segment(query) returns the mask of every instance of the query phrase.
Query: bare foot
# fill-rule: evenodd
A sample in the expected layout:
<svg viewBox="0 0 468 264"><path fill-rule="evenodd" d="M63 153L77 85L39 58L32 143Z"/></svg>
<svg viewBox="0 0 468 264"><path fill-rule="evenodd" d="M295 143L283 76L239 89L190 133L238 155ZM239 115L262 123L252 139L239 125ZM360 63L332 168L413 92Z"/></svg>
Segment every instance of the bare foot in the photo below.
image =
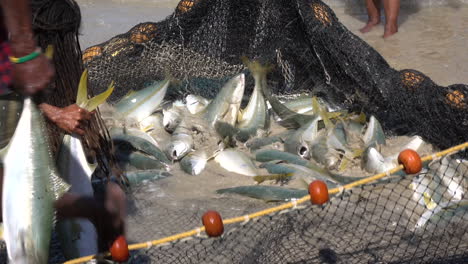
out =
<svg viewBox="0 0 468 264"><path fill-rule="evenodd" d="M380 23L380 21L368 21L368 23L362 28L360 30L361 33L366 33L370 31L371 31L372 28Z"/></svg>
<svg viewBox="0 0 468 264"><path fill-rule="evenodd" d="M386 25L384 31L383 39L384 37L384 39L389 37L393 35L398 32L398 28L397 25Z"/></svg>

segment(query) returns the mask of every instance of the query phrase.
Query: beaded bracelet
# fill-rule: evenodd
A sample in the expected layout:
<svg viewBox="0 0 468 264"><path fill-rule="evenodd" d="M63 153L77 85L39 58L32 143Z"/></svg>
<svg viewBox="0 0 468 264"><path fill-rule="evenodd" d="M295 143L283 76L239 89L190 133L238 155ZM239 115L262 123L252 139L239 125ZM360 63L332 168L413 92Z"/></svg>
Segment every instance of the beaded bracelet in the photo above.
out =
<svg viewBox="0 0 468 264"><path fill-rule="evenodd" d="M25 56L17 58L18 57L9 56L9 60L13 63L17 64L26 62L34 59L40 55L41 53L41 49L39 46L35 51Z"/></svg>

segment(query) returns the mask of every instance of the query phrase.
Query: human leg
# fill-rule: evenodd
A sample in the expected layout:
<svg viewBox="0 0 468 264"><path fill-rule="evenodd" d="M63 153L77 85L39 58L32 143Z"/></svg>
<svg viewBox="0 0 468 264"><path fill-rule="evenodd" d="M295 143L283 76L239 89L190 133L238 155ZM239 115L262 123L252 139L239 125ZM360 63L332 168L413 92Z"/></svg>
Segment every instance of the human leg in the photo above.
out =
<svg viewBox="0 0 468 264"><path fill-rule="evenodd" d="M116 183L109 183L104 194L98 197L82 196L71 193L64 194L61 198L56 201L55 206L58 218L86 218L93 222L97 229L99 240L99 251L108 250L111 243L120 235L125 234L125 227L126 205L125 195L121 188Z"/></svg>
<svg viewBox="0 0 468 264"><path fill-rule="evenodd" d="M374 26L380 23L380 0L366 0L366 6L368 14L368 21L366 25L362 28L359 30L363 33L366 33L370 31Z"/></svg>
<svg viewBox="0 0 468 264"><path fill-rule="evenodd" d="M384 5L386 20L385 28L383 37L386 38L398 32L398 17L400 6L400 0L384 0Z"/></svg>

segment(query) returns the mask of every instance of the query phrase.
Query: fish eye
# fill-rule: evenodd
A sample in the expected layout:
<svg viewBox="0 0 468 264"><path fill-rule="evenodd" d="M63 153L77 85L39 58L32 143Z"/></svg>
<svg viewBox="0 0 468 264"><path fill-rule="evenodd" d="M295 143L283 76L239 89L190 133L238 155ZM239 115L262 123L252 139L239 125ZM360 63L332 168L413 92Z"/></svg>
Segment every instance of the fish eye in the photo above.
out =
<svg viewBox="0 0 468 264"><path fill-rule="evenodd" d="M304 146L301 146L299 150L299 155L301 156L305 156L308 152L308 148Z"/></svg>

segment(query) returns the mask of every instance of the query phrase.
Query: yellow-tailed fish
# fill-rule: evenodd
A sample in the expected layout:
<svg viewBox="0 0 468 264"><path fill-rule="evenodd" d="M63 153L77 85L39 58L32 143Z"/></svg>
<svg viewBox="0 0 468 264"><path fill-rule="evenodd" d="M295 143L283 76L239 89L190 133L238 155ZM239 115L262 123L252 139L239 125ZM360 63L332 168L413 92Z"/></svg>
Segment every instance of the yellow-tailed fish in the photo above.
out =
<svg viewBox="0 0 468 264"><path fill-rule="evenodd" d="M54 220L54 211L53 202L69 189L69 185L62 180L58 175L50 147L45 120L35 103L28 96L24 101L23 110L15 132L8 146L1 151L4 168L3 191L3 216L4 238L10 263L25 264L33 263L38 264L48 264L49 247Z"/></svg>
<svg viewBox="0 0 468 264"><path fill-rule="evenodd" d="M257 62L253 62L245 61L251 72L255 80L255 84L254 89L251 95L247 106L242 112L242 117L241 117L237 126L239 129L236 138L242 142L246 141L252 136L256 135L258 130L263 130L267 128L269 118L265 99L262 93L263 88L261 87L267 85L266 80L266 76L269 69Z"/></svg>
<svg viewBox="0 0 468 264"><path fill-rule="evenodd" d="M70 135L66 134L64 137L57 156L57 167L59 174L65 182L71 185L70 191L74 193L92 197L94 194L91 182L91 177L97 165L88 163L81 140L79 135L75 134ZM65 219L58 222L56 227L58 236L64 255L67 259L71 259L98 253L97 238L97 233L93 224L87 219ZM85 70L82 75L78 89L76 104L88 111L94 111L101 103L105 102L114 89L113 82L106 91L88 100L87 89L87 71Z"/></svg>
<svg viewBox="0 0 468 264"><path fill-rule="evenodd" d="M160 105L163 100L165 96L170 83L169 79L165 79L167 80L153 82L149 85L141 90L129 94L120 100L115 106L115 110L123 117L127 119L134 119L140 121L152 114Z"/></svg>
<svg viewBox="0 0 468 264"><path fill-rule="evenodd" d="M202 116L208 121L210 125L214 127L217 121L221 121L226 123L232 126L234 126L237 119L237 116L243 96L245 87L245 74L239 74L234 77L227 82L221 89L217 95L208 105L204 110L199 113Z"/></svg>
<svg viewBox="0 0 468 264"><path fill-rule="evenodd" d="M219 152L214 159L220 166L228 171L248 176L255 176L259 174L256 166L252 160L244 153L240 151L233 149L225 149Z"/></svg>

